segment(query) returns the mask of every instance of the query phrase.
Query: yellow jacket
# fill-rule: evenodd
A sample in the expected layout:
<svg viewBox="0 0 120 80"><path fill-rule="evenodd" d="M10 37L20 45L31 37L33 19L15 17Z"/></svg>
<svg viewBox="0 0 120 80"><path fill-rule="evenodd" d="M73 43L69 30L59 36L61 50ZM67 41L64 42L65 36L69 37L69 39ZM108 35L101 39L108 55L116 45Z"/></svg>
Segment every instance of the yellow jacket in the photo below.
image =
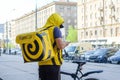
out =
<svg viewBox="0 0 120 80"><path fill-rule="evenodd" d="M54 45L53 48L54 48L54 52L55 56L50 60L45 61L37 63L40 65L61 65L63 60L62 57L62 50L59 50L57 47L56 43L55 42L54 35L53 31L55 27L61 28L60 27L60 26L64 21L64 19L57 13L53 13L48 19L45 25L42 27L46 28L49 27L51 28L48 28L49 34L51 41L52 45ZM51 27L50 27L50 26L51 26Z"/></svg>

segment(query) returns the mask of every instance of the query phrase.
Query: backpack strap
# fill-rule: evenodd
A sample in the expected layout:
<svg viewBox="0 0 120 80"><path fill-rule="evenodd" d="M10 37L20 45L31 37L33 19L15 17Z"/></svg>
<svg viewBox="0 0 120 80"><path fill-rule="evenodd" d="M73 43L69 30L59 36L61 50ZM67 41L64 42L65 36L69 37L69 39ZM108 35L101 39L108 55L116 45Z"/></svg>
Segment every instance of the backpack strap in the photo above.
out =
<svg viewBox="0 0 120 80"><path fill-rule="evenodd" d="M48 29L53 26L48 26L50 27L44 28L41 30L39 31L43 31Z"/></svg>

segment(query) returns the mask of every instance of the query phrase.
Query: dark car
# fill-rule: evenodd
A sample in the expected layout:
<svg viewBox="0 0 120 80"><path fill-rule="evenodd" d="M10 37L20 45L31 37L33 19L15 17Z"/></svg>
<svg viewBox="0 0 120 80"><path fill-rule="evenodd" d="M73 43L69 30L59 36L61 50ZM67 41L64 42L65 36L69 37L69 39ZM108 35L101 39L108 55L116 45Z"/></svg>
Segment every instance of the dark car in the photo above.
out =
<svg viewBox="0 0 120 80"><path fill-rule="evenodd" d="M118 51L112 56L108 58L108 62L113 63L120 64L120 50Z"/></svg>
<svg viewBox="0 0 120 80"><path fill-rule="evenodd" d="M82 60L84 60L89 61L89 57L93 55L92 54L96 51L94 50L89 50L85 52L80 56L81 61Z"/></svg>
<svg viewBox="0 0 120 80"><path fill-rule="evenodd" d="M99 48L101 49L97 49L92 56L89 57L89 60L93 62L101 62L106 63L107 62L107 58L115 54L116 51L117 53L118 49L114 48Z"/></svg>

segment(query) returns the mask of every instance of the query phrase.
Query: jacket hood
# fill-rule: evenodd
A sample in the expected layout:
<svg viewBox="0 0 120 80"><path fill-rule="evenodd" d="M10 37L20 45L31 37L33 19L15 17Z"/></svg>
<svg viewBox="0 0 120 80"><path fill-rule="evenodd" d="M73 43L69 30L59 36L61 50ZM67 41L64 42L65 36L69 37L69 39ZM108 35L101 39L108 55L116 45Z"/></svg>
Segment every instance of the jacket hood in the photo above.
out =
<svg viewBox="0 0 120 80"><path fill-rule="evenodd" d="M54 13L48 18L46 23L43 27L47 28L47 27L51 26L56 27L54 26L59 27L60 27L60 25L64 23L64 19L57 13Z"/></svg>

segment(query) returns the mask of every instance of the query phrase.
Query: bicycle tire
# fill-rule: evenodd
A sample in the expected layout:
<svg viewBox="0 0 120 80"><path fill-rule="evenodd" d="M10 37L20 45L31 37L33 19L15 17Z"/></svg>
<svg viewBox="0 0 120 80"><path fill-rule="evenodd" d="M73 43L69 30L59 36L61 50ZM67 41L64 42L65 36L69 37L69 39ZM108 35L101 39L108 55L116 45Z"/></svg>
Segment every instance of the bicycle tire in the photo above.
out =
<svg viewBox="0 0 120 80"><path fill-rule="evenodd" d="M88 79L84 79L87 80L100 80L96 78L86 78Z"/></svg>

